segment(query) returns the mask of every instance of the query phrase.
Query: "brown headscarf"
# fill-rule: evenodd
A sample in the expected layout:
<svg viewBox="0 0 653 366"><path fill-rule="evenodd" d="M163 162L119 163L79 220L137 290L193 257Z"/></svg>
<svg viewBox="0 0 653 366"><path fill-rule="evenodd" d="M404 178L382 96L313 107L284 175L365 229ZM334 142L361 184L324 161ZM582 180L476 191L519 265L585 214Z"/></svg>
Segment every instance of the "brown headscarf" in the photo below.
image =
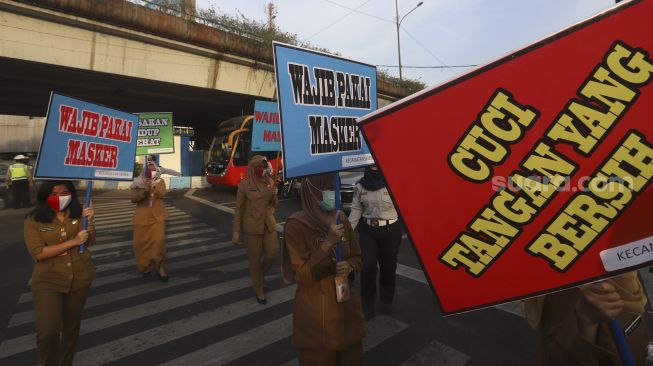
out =
<svg viewBox="0 0 653 366"><path fill-rule="evenodd" d="M258 217L263 214L274 197L274 180L268 176L264 176L260 177L255 174L254 169L263 165L264 162L267 162L266 158L260 155L254 155L249 162L247 169L247 178L240 182L239 189L245 189L247 199L251 205L253 214Z"/></svg>
<svg viewBox="0 0 653 366"><path fill-rule="evenodd" d="M332 189L334 185L335 174L324 174L305 178L303 179L301 189L301 201L303 210L290 216L300 221L311 228L319 231L326 235L331 225L335 222L336 212L326 212L320 208L320 202L322 199L322 191Z"/></svg>
<svg viewBox="0 0 653 366"><path fill-rule="evenodd" d="M322 195L321 191L332 188L334 184L335 174L325 174L306 178L302 181L301 192L301 201L303 210L290 216L290 219L296 219L309 227L322 233L326 236L330 228L330 225L335 222L336 212L328 213L321 209L319 205L322 199ZM283 279L286 284L291 284L294 280L294 272L292 269L289 256L284 243L281 247L281 271Z"/></svg>
<svg viewBox="0 0 653 366"><path fill-rule="evenodd" d="M638 315L644 313L644 307L647 302L647 298L644 292L641 284L637 276L637 272L633 271L607 280L615 287L621 298L624 302L624 312ZM544 302L544 296L537 297L525 300L525 315L530 325L534 328L538 327L541 319Z"/></svg>

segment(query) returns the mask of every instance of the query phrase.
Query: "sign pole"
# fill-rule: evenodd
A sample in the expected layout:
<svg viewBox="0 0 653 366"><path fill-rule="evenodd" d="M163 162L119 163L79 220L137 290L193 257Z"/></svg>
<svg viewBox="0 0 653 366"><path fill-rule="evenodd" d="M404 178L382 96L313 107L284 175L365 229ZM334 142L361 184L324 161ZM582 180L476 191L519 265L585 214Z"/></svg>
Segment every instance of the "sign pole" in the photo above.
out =
<svg viewBox="0 0 653 366"><path fill-rule="evenodd" d="M617 348L621 361L624 366L635 366L635 363L632 354L629 349L628 344L624 336L622 328L620 322L616 319L610 320L609 327L613 340ZM615 3L618 3L622 0L616 0Z"/></svg>
<svg viewBox="0 0 653 366"><path fill-rule="evenodd" d="M623 366L637 366L634 360L626 339L623 333L623 330L620 323L618 319L614 319L609 322L609 328L614 342L619 354L620 358L622 362Z"/></svg>
<svg viewBox="0 0 653 366"><path fill-rule="evenodd" d="M88 180L87 182L87 186L85 202L84 208L86 208L90 206L91 194L93 186L93 182L92 180ZM83 217L82 222L82 230L87 230L88 226L88 222L87 217ZM79 248L80 253L84 253L86 248L86 247L83 243Z"/></svg>
<svg viewBox="0 0 653 366"><path fill-rule="evenodd" d="M278 170L279 164L279 160L281 151L279 150L276 155L274 171L274 183L276 186L277 182Z"/></svg>
<svg viewBox="0 0 653 366"><path fill-rule="evenodd" d="M340 217L341 198L340 195L340 185L341 185L339 173L336 173L334 180L335 202L337 216L336 223L338 224L342 224L342 221ZM342 241L339 241L336 247L336 261L343 261L342 245Z"/></svg>

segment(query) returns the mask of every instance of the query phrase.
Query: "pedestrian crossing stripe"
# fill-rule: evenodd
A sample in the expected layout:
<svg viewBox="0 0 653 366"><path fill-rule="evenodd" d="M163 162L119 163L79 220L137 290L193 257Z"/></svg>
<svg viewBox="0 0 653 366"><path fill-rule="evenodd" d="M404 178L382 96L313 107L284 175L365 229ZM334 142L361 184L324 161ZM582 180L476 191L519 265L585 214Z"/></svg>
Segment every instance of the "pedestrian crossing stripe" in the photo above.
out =
<svg viewBox="0 0 653 366"><path fill-rule="evenodd" d="M210 331L231 322L241 322L261 312L282 311L282 315L245 327L239 332L162 362L169 365L200 364L222 365L239 359L276 342L285 341L289 348L292 325L291 305L296 286L281 286L278 269L274 268L267 280L276 283L267 294L268 306L262 306L254 301L244 248L226 241L226 235L199 221L177 208L169 208L172 217L168 220L166 233L168 269L172 276L167 283L142 279L136 270L131 250L131 217L135 205L120 203L103 204L95 203L96 212L113 211L111 215L96 219L98 230L98 242L91 250L98 273L88 297L80 331L80 346L75 358L75 365L100 365L139 355L162 345L172 345L201 331ZM35 337L33 329L32 293L21 294L18 302L19 310L11 316L6 338L0 345L0 363L22 364L37 361ZM409 325L391 317L380 315L367 323L368 335L364 340L365 352L401 333ZM179 309L220 298L228 298L224 304L196 313L180 313L171 321L139 324L152 315L175 312ZM111 336L89 345L83 346L84 335L93 335L94 339L102 338L106 330L126 328L139 322L138 330L120 337ZM465 363L470 357L436 341L428 347L447 350L452 354L461 355ZM218 282L208 283L202 276L215 277ZM296 359L290 359L285 365L296 364ZM191 275L181 275L199 269Z"/></svg>

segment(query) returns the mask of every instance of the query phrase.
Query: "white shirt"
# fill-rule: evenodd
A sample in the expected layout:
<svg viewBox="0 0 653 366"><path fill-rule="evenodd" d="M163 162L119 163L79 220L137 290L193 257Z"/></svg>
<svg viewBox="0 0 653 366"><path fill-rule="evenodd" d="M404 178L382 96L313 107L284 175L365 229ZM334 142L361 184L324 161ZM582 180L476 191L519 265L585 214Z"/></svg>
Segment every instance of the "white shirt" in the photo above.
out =
<svg viewBox="0 0 653 366"><path fill-rule="evenodd" d="M394 220L398 218L398 214L393 204L389 193L385 187L375 191L368 191L359 183L357 183L354 190L351 211L349 216L349 220L353 228L355 229L361 217L369 219Z"/></svg>

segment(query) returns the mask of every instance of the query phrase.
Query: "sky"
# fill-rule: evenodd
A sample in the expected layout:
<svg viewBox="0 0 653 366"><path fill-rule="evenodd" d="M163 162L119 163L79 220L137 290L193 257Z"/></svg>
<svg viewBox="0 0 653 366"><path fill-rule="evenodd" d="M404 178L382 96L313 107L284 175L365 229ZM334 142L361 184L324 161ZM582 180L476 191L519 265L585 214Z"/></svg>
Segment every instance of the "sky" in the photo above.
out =
<svg viewBox="0 0 653 366"><path fill-rule="evenodd" d="M470 71L470 67L440 69L436 68L410 68L405 66L438 66L483 65L614 6L614 0L423 0L423 4L402 19L400 33L401 53L404 78L420 80L428 86L436 85ZM273 0L277 12L274 24L283 31L296 34L299 39L339 53L344 57L374 65L398 66L395 1L398 3L400 19L418 4L419 0ZM212 6L227 14L236 15L240 13L252 20L267 21L266 7L270 0L196 0L197 8L208 8ZM387 67L391 74L398 77L398 67Z"/></svg>

